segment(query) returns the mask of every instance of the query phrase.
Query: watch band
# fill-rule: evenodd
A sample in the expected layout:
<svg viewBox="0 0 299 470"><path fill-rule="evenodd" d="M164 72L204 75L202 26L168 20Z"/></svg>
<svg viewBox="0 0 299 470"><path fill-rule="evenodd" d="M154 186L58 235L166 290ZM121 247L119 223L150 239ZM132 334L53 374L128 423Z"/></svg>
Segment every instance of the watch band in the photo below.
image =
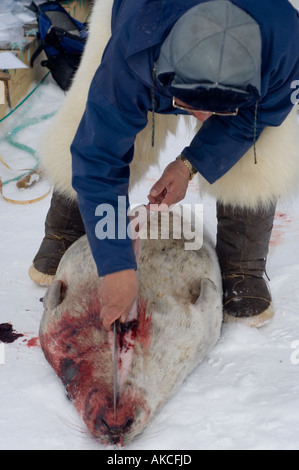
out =
<svg viewBox="0 0 299 470"><path fill-rule="evenodd" d="M181 160L188 169L190 173L190 177L189 180L191 181L197 173L198 172L193 166L188 159L181 154L175 159L177 160Z"/></svg>

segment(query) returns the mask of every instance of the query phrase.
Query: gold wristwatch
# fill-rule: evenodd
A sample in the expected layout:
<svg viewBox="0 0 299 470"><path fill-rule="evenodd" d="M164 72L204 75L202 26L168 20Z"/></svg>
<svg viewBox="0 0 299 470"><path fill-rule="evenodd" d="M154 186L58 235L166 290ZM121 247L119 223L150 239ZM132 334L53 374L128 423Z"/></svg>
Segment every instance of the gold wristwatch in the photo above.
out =
<svg viewBox="0 0 299 470"><path fill-rule="evenodd" d="M175 159L177 160L181 160L188 169L190 173L190 177L189 180L191 181L197 173L198 172L189 161L188 159L181 154Z"/></svg>

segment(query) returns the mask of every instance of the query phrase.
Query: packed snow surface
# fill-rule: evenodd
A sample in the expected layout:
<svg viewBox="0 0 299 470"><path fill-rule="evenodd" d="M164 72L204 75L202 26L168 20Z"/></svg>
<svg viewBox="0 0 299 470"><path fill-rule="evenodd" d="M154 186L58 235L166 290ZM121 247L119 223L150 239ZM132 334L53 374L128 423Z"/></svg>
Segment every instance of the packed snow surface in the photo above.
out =
<svg viewBox="0 0 299 470"><path fill-rule="evenodd" d="M206 359L188 378L175 396L170 400L140 437L125 450L158 449L178 450L197 449L299 449L299 248L299 194L294 199L280 204L277 211L267 268L276 314L272 322L260 329L252 329L236 324L224 325L219 342ZM0 195L0 231L1 249L0 272L0 324L10 323L16 332L24 335L13 342L5 345L5 364L0 365L0 449L106 449L91 438L72 404L68 399L61 383L46 361L39 346L38 337L39 324L43 311L42 299L46 289L37 286L30 280L27 271L43 237L44 221L50 202L49 195L40 202L25 205L8 203ZM27 102L0 125L0 155L13 170L9 170L0 164L0 177L4 183L21 173L16 169L32 168L36 163L32 155L6 142L5 137L18 126L22 127L15 139L35 150L51 119L42 120L31 126L31 120L59 110L65 94L48 78ZM143 183L131 196L131 203L145 203L150 188L168 162L173 160L190 139L187 130L182 125L180 135L170 139L166 152L161 157L161 168L151 170ZM196 182L191 182L185 203L204 204L204 224L215 238L216 232L215 202L210 199L200 196ZM33 199L47 193L49 186L46 180L24 190L17 190L14 182L3 186L4 195L12 199Z"/></svg>

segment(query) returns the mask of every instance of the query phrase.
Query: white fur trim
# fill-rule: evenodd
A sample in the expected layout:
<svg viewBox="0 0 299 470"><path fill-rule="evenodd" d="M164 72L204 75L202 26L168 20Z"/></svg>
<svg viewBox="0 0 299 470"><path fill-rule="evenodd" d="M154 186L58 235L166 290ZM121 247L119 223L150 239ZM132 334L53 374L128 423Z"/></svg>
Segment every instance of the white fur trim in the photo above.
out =
<svg viewBox="0 0 299 470"><path fill-rule="evenodd" d="M279 199L289 197L299 188L299 148L298 125L295 108L280 127L269 127L265 129L258 141L256 146L257 150L257 165L254 161L254 152L252 147L235 166L225 175L211 186L203 177L199 176L201 190L208 193L219 201L226 205L231 205L235 207L246 207L254 209L260 206L267 206Z"/></svg>
<svg viewBox="0 0 299 470"><path fill-rule="evenodd" d="M99 64L106 45L111 35L111 13L113 0L96 0L90 19L89 30L89 36L79 68L76 74L72 85L59 111L52 121L45 134L40 141L38 150L42 160L42 166L50 180L55 186L57 191L72 199L76 198L76 194L71 184L71 174L72 176L70 147L85 109L89 89L91 81Z"/></svg>
<svg viewBox="0 0 299 470"><path fill-rule="evenodd" d="M292 5L297 9L299 9L299 0L289 0Z"/></svg>

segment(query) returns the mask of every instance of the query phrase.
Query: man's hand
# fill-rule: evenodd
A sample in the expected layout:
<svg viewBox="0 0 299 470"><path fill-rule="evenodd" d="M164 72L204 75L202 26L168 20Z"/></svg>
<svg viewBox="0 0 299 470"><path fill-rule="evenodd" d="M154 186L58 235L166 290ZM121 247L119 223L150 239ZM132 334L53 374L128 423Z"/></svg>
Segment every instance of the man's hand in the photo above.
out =
<svg viewBox="0 0 299 470"><path fill-rule="evenodd" d="M100 318L102 319L104 328L108 331L111 329L111 325L118 319L120 318L121 322L125 322L126 318L134 304L138 295L138 282L135 270L125 270L105 276L100 289L101 309Z"/></svg>
<svg viewBox="0 0 299 470"><path fill-rule="evenodd" d="M152 188L148 197L150 204L157 204L160 206L162 203L168 207L179 202L184 199L188 186L190 177L190 173L188 169L181 160L177 160L168 165L164 171L162 176ZM159 209L157 210L162 210L163 206Z"/></svg>

